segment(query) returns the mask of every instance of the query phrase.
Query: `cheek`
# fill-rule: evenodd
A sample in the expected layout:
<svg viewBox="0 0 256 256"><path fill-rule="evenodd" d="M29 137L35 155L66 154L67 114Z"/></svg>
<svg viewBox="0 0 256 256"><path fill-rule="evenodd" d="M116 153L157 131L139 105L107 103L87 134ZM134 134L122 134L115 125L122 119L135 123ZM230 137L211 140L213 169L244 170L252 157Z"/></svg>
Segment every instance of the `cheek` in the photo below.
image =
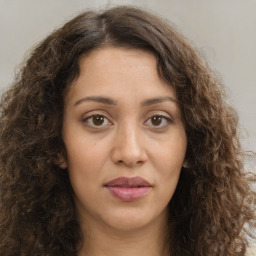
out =
<svg viewBox="0 0 256 256"><path fill-rule="evenodd" d="M71 169L79 169L83 170L86 166L86 169L94 169L103 162L106 157L107 151L107 145L105 145L103 140L99 142L100 141L91 140L88 136L84 136L84 138L80 136L76 141L76 139L70 140L66 140L66 143L65 143L67 151L68 163L68 168Z"/></svg>
<svg viewBox="0 0 256 256"><path fill-rule="evenodd" d="M102 164L98 161L102 158L100 150L95 149L98 147L91 147L89 151L87 147L80 148L77 144L77 149L72 151L72 147L69 148L68 157L68 168L69 176L72 187L74 191L76 201L83 206L92 204L92 199L98 193L97 188L102 184L101 178L102 174L101 169Z"/></svg>
<svg viewBox="0 0 256 256"><path fill-rule="evenodd" d="M178 134L174 136L169 138L172 138L164 143L156 145L155 146L153 151L151 151L152 158L154 162L153 163L158 174L158 181L162 188L166 189L170 193L175 190L180 174L183 162L185 157L186 151L186 136L181 136Z"/></svg>
<svg viewBox="0 0 256 256"><path fill-rule="evenodd" d="M158 169L163 170L163 173L170 174L173 172L176 172L180 170L182 166L185 157L186 151L186 142L187 141L178 139L176 140L171 140L164 143L158 144L160 145L155 146L153 151L151 151L152 159L154 159L155 164L159 165Z"/></svg>
<svg viewBox="0 0 256 256"><path fill-rule="evenodd" d="M157 195L158 200L155 202L158 204L163 204L165 208L172 198L177 186L179 180L183 159L178 157L174 154L172 155L166 153L166 152L161 155L158 157L162 160L160 162L159 160L158 171L158 182L159 186L157 187L157 191L158 191ZM161 198L161 202L159 202L159 198Z"/></svg>
<svg viewBox="0 0 256 256"><path fill-rule="evenodd" d="M100 146L95 143L89 143L88 139L87 141L80 140L75 142L70 143L66 142L67 154L68 170L72 186L75 192L80 193L83 191L88 191L95 188L96 183L101 182L100 178L101 176L101 172L104 161L106 154L104 147Z"/></svg>
<svg viewBox="0 0 256 256"><path fill-rule="evenodd" d="M162 187L168 190L169 188L171 191L175 190L180 175L182 164L182 159L178 160L175 156L165 155L167 156L162 156L161 160L158 167L159 174L159 184L161 184L161 188Z"/></svg>

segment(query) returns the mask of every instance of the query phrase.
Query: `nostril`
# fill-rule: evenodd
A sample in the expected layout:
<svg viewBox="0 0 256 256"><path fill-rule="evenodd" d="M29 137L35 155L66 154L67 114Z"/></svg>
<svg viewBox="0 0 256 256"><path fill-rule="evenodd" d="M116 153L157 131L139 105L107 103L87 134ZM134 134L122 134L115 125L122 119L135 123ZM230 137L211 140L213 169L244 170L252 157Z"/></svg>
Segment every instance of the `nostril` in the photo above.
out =
<svg viewBox="0 0 256 256"><path fill-rule="evenodd" d="M120 160L115 163L119 165L132 166L136 166L141 165L145 162L140 160L138 161L126 161Z"/></svg>
<svg viewBox="0 0 256 256"><path fill-rule="evenodd" d="M115 142L111 152L111 156L112 160L115 164L127 166L135 166L141 165L147 160L147 156L143 143L141 143L135 138L135 134L132 139L131 137L131 133L130 136L118 137Z"/></svg>

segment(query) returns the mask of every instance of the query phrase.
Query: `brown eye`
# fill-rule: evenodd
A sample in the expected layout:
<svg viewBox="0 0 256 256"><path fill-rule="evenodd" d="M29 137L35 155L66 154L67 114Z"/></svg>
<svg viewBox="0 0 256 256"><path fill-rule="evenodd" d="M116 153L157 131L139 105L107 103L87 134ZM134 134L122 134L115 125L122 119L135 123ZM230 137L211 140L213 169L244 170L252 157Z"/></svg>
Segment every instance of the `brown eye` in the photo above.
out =
<svg viewBox="0 0 256 256"><path fill-rule="evenodd" d="M100 128L104 128L111 125L111 122L103 115L95 114L97 115L92 115L83 119L82 122L87 126L91 128L100 129Z"/></svg>
<svg viewBox="0 0 256 256"><path fill-rule="evenodd" d="M159 126L162 122L162 118L163 120L162 116L153 116L152 118L151 116L151 121L152 125L157 126Z"/></svg>
<svg viewBox="0 0 256 256"><path fill-rule="evenodd" d="M100 115L96 115L92 117L92 121L95 126L100 126L104 123L105 119L105 117Z"/></svg>
<svg viewBox="0 0 256 256"><path fill-rule="evenodd" d="M159 129L167 127L171 122L172 124L172 120L171 118L164 115L154 115L150 117L145 123L145 125L153 128Z"/></svg>

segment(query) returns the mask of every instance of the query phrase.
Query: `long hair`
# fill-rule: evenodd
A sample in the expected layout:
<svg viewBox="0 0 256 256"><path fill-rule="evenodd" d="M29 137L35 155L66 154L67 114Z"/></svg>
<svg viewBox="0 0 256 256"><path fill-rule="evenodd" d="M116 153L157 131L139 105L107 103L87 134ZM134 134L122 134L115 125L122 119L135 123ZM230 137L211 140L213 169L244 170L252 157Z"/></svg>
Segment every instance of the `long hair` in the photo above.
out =
<svg viewBox="0 0 256 256"><path fill-rule="evenodd" d="M81 233L73 200L73 193L67 173L58 166L58 159L66 154L61 135L64 102L64 98L70 84L79 74L79 58L89 51L102 47L109 46L149 50L156 56L159 76L176 89L179 105L188 139L188 144L186 156L187 167L181 169L181 176L175 193L169 204L169 221L173 229L174 236L171 244L173 256L219 256L244 255L247 243L245 227L252 225L255 218L252 205L253 195L243 168L243 155L240 147L237 129L237 114L226 102L222 86L210 69L180 34L164 21L152 14L134 7L120 6L101 12L86 11L79 15L51 34L35 48L25 62L11 88L3 95L1 103L0 130L0 254L7 256L25 255L29 256L76 255L78 246L81 241Z"/></svg>

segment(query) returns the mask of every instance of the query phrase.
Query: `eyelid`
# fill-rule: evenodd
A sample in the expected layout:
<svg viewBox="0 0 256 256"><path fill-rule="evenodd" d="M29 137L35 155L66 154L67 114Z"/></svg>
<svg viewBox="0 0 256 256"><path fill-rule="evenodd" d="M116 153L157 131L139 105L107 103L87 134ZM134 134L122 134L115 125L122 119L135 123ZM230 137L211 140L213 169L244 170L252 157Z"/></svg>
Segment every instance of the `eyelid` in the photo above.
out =
<svg viewBox="0 0 256 256"><path fill-rule="evenodd" d="M83 124L85 126L92 129L98 130L106 128L114 124L110 117L108 113L107 113L103 110L94 110L86 113L81 117L81 121ZM149 111L151 112L146 115L147 116L146 121L142 124L148 127L153 129L160 130L166 128L172 123L173 123L173 119L172 116L164 111ZM104 124L100 125L98 125L87 123L89 122L87 121L96 116L100 116L104 118L105 119ZM149 123L151 118L152 118L156 116L160 117L167 123L158 125L148 124Z"/></svg>
<svg viewBox="0 0 256 256"><path fill-rule="evenodd" d="M82 114L81 119L82 120L83 120L89 117L99 115L99 116L103 116L108 119L110 120L111 119L108 113L104 110L100 109L95 109L97 110L93 110L87 111L88 112Z"/></svg>
<svg viewBox="0 0 256 256"><path fill-rule="evenodd" d="M172 114L167 112L167 111L156 110L154 111L155 110L151 111L147 114L147 119L148 119L154 116L160 116L167 119L171 121L174 121L173 116L174 115L170 115Z"/></svg>
<svg viewBox="0 0 256 256"><path fill-rule="evenodd" d="M93 129L103 129L112 125L114 123L112 122L111 121L109 117L107 117L107 114L103 113L100 111L91 111L93 112L86 113L86 114L82 116L81 121L85 126ZM87 121L96 116L100 116L104 118L108 123L104 125L96 126L98 125L89 124Z"/></svg>
<svg viewBox="0 0 256 256"><path fill-rule="evenodd" d="M169 114L165 114L157 112L151 114L150 115L146 120L144 123L145 124L149 121L152 119L150 118L157 116L163 118L167 123L168 124L156 126L152 125L145 125L147 126L148 126L153 129L160 130L166 128L172 123L173 123L173 119L172 118Z"/></svg>

